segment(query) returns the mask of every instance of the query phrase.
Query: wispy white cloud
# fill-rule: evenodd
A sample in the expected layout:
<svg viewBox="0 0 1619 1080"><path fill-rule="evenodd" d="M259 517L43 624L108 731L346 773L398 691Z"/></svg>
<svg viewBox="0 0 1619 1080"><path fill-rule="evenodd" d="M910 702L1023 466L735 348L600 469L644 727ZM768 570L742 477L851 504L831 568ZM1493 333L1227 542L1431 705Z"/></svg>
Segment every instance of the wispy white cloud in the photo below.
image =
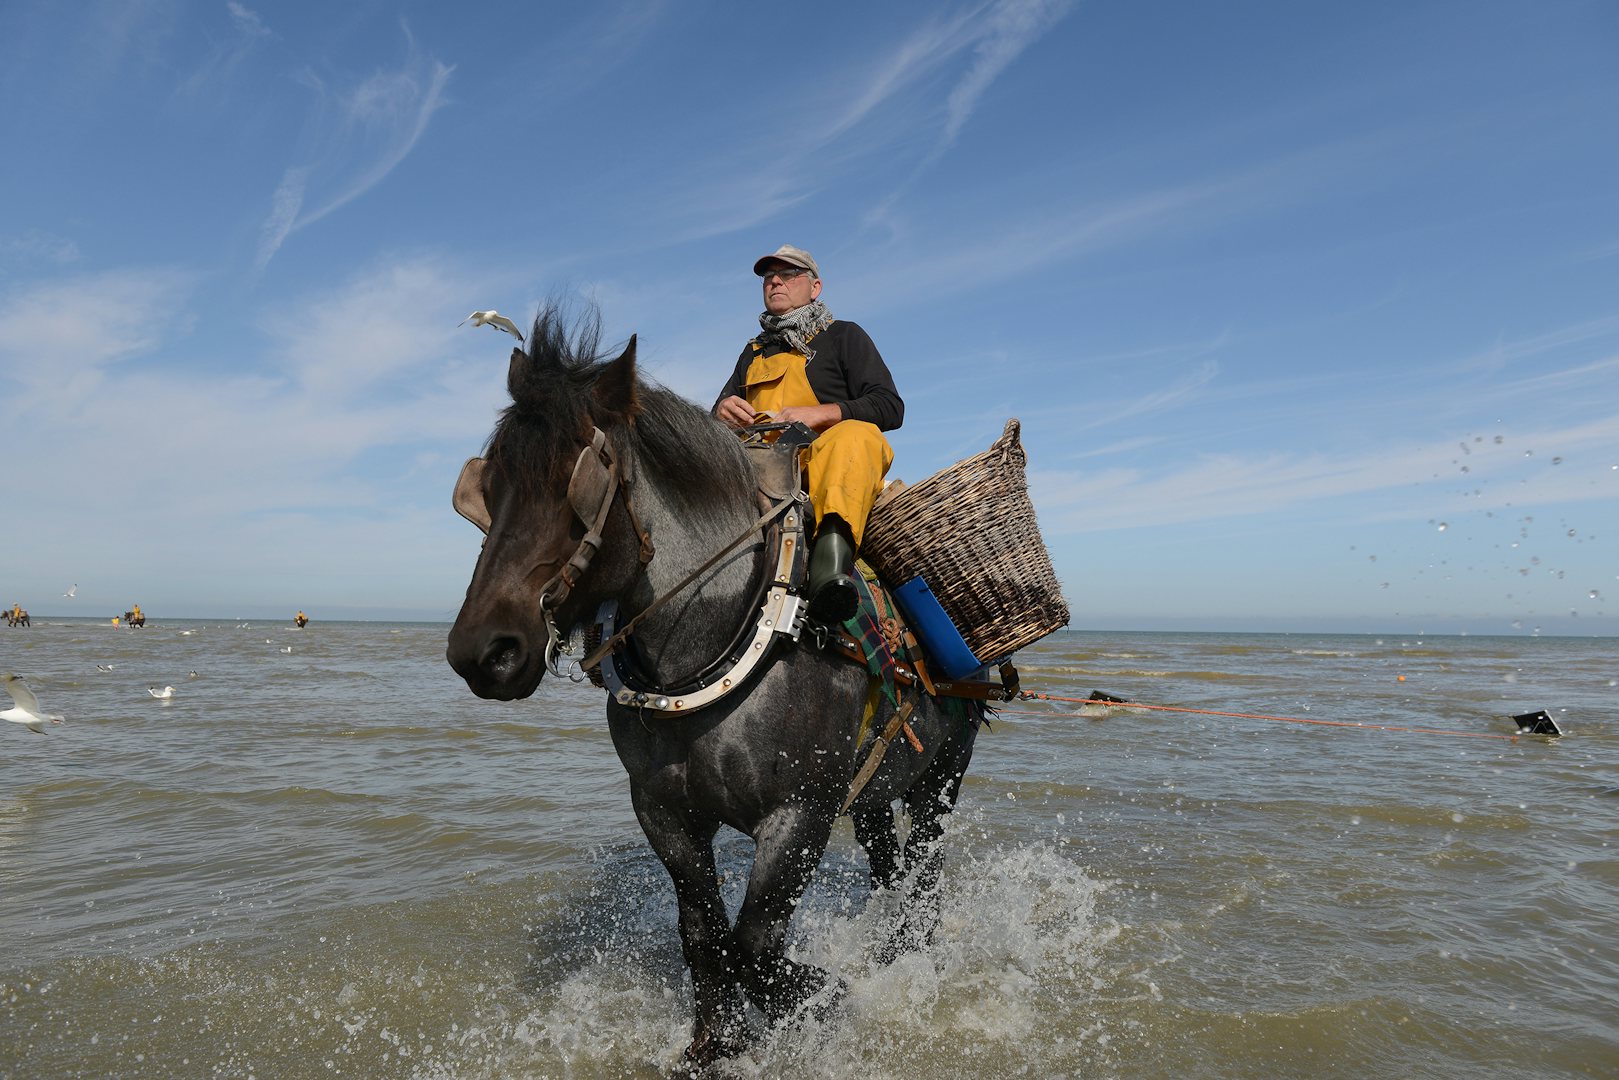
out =
<svg viewBox="0 0 1619 1080"><path fill-rule="evenodd" d="M1030 479L1041 511L1042 528L1055 535L1193 523L1290 511L1332 500L1379 494L1389 497L1366 520L1409 517L1464 509L1612 500L1619 496L1619 480L1600 458L1619 445L1619 415L1610 415L1576 427L1515 432L1510 438L1480 440L1461 454L1455 441L1383 445L1361 454L1312 454L1283 452L1200 454L1183 467L1154 473L1138 468L1115 468L1089 473L1044 470ZM1572 467L1574 458L1587 457L1583 467ZM1540 455L1524 451L1539 446Z"/></svg>
<svg viewBox="0 0 1619 1080"><path fill-rule="evenodd" d="M28 267L42 265L61 267L80 261L81 251L74 240L41 229L28 229L17 235L0 238L0 274L4 274L13 266Z"/></svg>
<svg viewBox="0 0 1619 1080"><path fill-rule="evenodd" d="M973 8L944 19L933 13L892 51L879 57L865 76L851 81L855 92L835 113L833 120L813 140L818 147L831 142L858 125L897 95L922 78L936 71L976 40L975 21L982 11Z"/></svg>
<svg viewBox="0 0 1619 1080"><path fill-rule="evenodd" d="M278 36L268 28L258 13L236 0L228 0L224 5L229 27L217 36L210 35L210 46L193 72L178 85L176 94L195 100L214 99L221 102L227 98L222 88L262 44L272 41Z"/></svg>
<svg viewBox="0 0 1619 1080"><path fill-rule="evenodd" d="M1065 0L1007 0L993 5L984 21L982 35L975 45L972 63L954 87L947 100L947 113L942 142L946 144L954 142L976 107L980 99L997 77L1026 49L1064 16L1071 5Z"/></svg>
<svg viewBox="0 0 1619 1080"><path fill-rule="evenodd" d="M194 281L191 274L170 268L149 267L79 276L35 284L0 301L0 376L16 382L25 396L45 393L57 399L110 365L150 350L190 325L184 305Z"/></svg>
<svg viewBox="0 0 1619 1080"><path fill-rule="evenodd" d="M316 92L316 114L310 123L319 134L310 160L286 168L273 196L271 208L261 226L257 263L262 269L292 234L324 218L372 190L403 162L420 140L435 112L446 103L445 91L453 68L417 52L406 30L410 54L397 69L377 71L343 90L329 92L325 81L307 72L303 82Z"/></svg>
<svg viewBox="0 0 1619 1080"><path fill-rule="evenodd" d="M1219 365L1214 359L1206 359L1195 369L1180 376L1168 385L1154 390L1120 406L1108 410L1105 422L1115 423L1180 407L1197 399L1203 389L1215 380L1219 372Z"/></svg>
<svg viewBox="0 0 1619 1080"><path fill-rule="evenodd" d="M448 493L456 468L487 436L503 398L507 352L495 334L454 327L466 297L499 291L506 285L431 257L394 257L321 291L282 305L218 361L164 362L188 327L191 281L168 271L148 269L92 276L33 291L0 307L0 380L9 406L33 431L51 433L7 451L7 479L26 477L26 510L49 525L30 545L59 543L59 537L100 535L106 522L119 520L130 535L163 538L205 537L239 554L241 574L255 558L318 565L328 529L307 526L365 516L374 523L419 518L411 497L396 506L405 478L442 474L428 489ZM267 550L256 523L290 516L303 520L307 535L295 541L276 531L282 551ZM140 454L130 454L132 430L138 430Z"/></svg>
<svg viewBox="0 0 1619 1080"><path fill-rule="evenodd" d="M1069 0L997 0L948 13L928 12L898 44L866 59L859 70L839 72L819 80L820 95L801 115L785 123L774 117L758 138L715 155L735 160L736 168L717 168L709 161L699 177L672 194L668 202L690 226L676 231L677 242L745 229L783 215L837 181L846 171L867 166L876 155L915 163L884 203L885 207L951 146L996 78L1070 9ZM936 84L943 79L951 87L941 116ZM764 159L772 166L763 176L751 165Z"/></svg>
<svg viewBox="0 0 1619 1080"><path fill-rule="evenodd" d="M1488 350L1467 358L1459 365L1462 370L1498 371L1520 361L1543 358L1592 341L1619 336L1619 313L1590 319L1520 338L1500 340Z"/></svg>

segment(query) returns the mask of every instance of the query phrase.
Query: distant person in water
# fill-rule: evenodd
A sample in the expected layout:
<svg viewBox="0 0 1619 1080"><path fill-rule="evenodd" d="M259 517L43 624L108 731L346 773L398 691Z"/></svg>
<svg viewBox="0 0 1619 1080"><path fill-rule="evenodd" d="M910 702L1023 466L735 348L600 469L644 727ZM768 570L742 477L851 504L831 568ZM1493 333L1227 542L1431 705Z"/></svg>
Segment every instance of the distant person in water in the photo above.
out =
<svg viewBox="0 0 1619 1080"><path fill-rule="evenodd" d="M859 601L853 577L853 561L869 515L894 455L882 432L900 428L905 410L889 369L869 336L857 323L836 320L820 298L823 285L816 260L805 250L785 244L755 261L753 272L761 278L765 310L758 316L761 330L745 347L711 412L725 424L736 430L764 420L799 422L820 434L808 449L808 491L817 519L807 590L810 616L824 623L839 623L855 615Z"/></svg>

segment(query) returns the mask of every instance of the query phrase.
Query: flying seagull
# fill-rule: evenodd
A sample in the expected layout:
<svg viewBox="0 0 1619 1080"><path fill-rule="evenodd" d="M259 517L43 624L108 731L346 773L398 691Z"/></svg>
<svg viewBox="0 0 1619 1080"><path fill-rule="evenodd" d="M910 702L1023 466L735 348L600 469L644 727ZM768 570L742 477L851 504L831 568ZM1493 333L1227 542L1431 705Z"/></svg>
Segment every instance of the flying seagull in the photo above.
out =
<svg viewBox="0 0 1619 1080"><path fill-rule="evenodd" d="M61 723L64 717L42 713L37 699L31 690L25 685L20 677L14 674L7 674L0 677L8 693L15 702L15 707L0 712L0 718L27 726L33 732L43 734L45 723Z"/></svg>
<svg viewBox="0 0 1619 1080"><path fill-rule="evenodd" d="M502 330L512 335L521 342L525 339L516 325L507 317L494 310L475 311L460 323L458 327L470 321L476 326L490 325Z"/></svg>
<svg viewBox="0 0 1619 1080"><path fill-rule="evenodd" d="M148 691L151 696L158 699L171 699L175 691L173 686L166 686L160 690L155 687L149 687Z"/></svg>
<svg viewBox="0 0 1619 1080"><path fill-rule="evenodd" d="M68 598L72 598L75 597L77 586L75 582L63 595Z"/></svg>

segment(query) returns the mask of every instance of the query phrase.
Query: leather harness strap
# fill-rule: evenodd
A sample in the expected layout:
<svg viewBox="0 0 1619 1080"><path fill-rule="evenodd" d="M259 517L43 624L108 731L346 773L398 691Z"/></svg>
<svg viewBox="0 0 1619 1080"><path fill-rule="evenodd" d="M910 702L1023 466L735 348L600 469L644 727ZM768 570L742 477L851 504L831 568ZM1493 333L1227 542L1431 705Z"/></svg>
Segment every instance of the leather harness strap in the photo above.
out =
<svg viewBox="0 0 1619 1080"><path fill-rule="evenodd" d="M1000 665L1002 681L998 683L985 680L967 680L931 681L932 689L927 691L931 696L950 697L981 701L1008 701L1016 699L1019 683L1015 667L1009 661ZM857 641L845 632L828 639L827 647L848 659L864 665L867 661ZM905 687L913 687L918 681L926 683L920 669L914 672L905 665L896 664L893 674L895 683ZM919 660L911 666L921 669Z"/></svg>
<svg viewBox="0 0 1619 1080"><path fill-rule="evenodd" d="M914 701L908 700L902 703L888 722L881 735L876 738L866 761L855 776L848 794L839 811L839 815L846 813L856 797L874 775L884 756L888 747L901 729L905 730L914 748L920 751L920 744L909 729L908 718L914 707Z"/></svg>

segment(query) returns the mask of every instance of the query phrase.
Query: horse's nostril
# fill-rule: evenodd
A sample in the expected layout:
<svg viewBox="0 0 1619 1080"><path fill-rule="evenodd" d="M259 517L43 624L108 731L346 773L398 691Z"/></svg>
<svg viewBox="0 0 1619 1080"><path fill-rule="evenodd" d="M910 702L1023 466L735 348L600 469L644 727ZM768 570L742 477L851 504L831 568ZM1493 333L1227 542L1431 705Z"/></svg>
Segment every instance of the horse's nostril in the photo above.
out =
<svg viewBox="0 0 1619 1080"><path fill-rule="evenodd" d="M522 665L525 650L523 644L519 638L507 636L492 638L487 644L480 660L480 668L493 675L500 676L508 675Z"/></svg>

